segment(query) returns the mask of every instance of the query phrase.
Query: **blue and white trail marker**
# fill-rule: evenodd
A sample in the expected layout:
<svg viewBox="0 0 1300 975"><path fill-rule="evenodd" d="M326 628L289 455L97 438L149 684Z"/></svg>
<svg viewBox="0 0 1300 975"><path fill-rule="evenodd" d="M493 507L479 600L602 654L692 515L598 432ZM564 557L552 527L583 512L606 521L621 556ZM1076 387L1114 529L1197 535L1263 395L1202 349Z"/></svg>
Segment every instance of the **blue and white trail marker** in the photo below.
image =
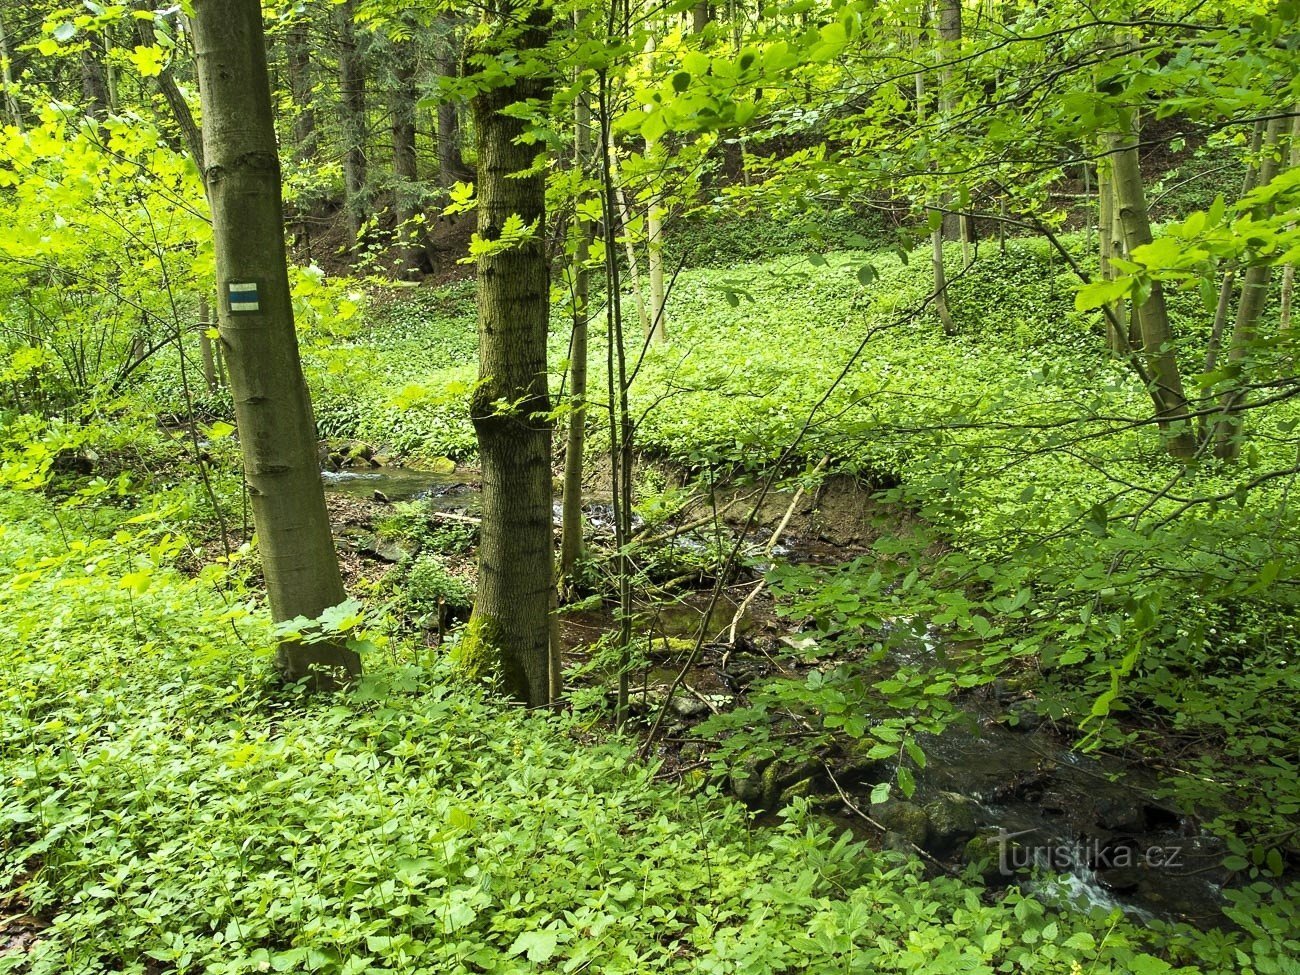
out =
<svg viewBox="0 0 1300 975"><path fill-rule="evenodd" d="M259 288L256 282L235 283L230 281L227 286L228 290L229 309L231 313L248 312L256 312L260 310Z"/></svg>

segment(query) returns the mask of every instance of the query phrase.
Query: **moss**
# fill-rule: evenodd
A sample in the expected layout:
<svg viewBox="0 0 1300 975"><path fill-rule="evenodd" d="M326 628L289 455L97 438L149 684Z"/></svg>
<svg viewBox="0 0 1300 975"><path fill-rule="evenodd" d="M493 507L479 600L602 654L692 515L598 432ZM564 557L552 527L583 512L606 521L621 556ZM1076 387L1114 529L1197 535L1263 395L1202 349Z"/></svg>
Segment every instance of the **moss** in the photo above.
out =
<svg viewBox="0 0 1300 975"><path fill-rule="evenodd" d="M482 613L476 606L460 639L451 652L451 658L460 672L473 681L492 679L499 675L501 656L499 637L500 625L496 618Z"/></svg>

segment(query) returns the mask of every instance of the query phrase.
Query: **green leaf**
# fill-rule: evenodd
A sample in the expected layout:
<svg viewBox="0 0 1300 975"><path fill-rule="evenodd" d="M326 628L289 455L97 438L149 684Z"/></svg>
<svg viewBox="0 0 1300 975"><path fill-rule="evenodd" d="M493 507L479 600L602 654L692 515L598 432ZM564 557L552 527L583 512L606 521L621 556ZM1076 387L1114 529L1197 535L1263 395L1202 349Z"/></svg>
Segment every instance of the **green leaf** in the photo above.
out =
<svg viewBox="0 0 1300 975"><path fill-rule="evenodd" d="M690 73L686 71L679 71L672 76L672 86L675 92L680 93L685 92L690 85L692 77Z"/></svg>
<svg viewBox="0 0 1300 975"><path fill-rule="evenodd" d="M155 77L161 75L165 64L165 54L159 46L147 46L137 45L128 56L142 77Z"/></svg>
<svg viewBox="0 0 1300 975"><path fill-rule="evenodd" d="M554 955L557 945L557 936L554 930L547 929L538 931L527 931L520 934L516 939L509 950L511 954L526 954L528 960L537 964L544 964Z"/></svg>
<svg viewBox="0 0 1300 975"><path fill-rule="evenodd" d="M910 769L901 765L897 772L897 780L901 791L906 798L910 799L915 793L916 785L914 776Z"/></svg>
<svg viewBox="0 0 1300 975"><path fill-rule="evenodd" d="M1111 280L1101 279L1082 286L1075 295L1075 308L1079 311L1093 310L1110 304L1126 296L1132 288L1130 279L1122 277Z"/></svg>
<svg viewBox="0 0 1300 975"><path fill-rule="evenodd" d="M925 753L917 743L909 737L905 742L905 747L906 751L918 768L925 769L927 760Z"/></svg>

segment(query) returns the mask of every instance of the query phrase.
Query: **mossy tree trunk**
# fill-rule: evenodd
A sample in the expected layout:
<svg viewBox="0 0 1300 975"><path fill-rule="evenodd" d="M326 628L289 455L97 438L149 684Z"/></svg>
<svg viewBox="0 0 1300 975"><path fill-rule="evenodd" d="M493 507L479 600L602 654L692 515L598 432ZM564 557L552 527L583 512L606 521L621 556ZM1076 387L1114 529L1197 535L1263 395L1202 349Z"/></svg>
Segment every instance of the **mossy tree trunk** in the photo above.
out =
<svg viewBox="0 0 1300 975"><path fill-rule="evenodd" d="M553 552L550 401L547 384L546 351L549 308L549 274L543 239L545 227L545 173L535 162L542 146L523 142L530 126L505 110L529 99L545 100L548 85L544 79L518 74L506 85L479 94L471 101L478 156L478 235L485 241L498 241L509 218L516 216L535 231L523 241L479 257L477 268L480 380L471 399L471 416L477 435L482 468L483 500L478 589L471 618L458 655L471 674L496 677L505 692L533 707L550 701L550 614L552 600ZM545 43L548 13L507 1L488 7L494 50L511 49L522 59Z"/></svg>
<svg viewBox="0 0 1300 975"><path fill-rule="evenodd" d="M275 143L260 3L255 0L198 0L192 22L202 108L204 174L212 212L215 259L220 290L218 312L244 467L270 604L275 619L314 618L345 599L317 464L315 433L295 335L285 253L279 162ZM276 662L285 679L311 678L321 688L360 673L360 659L348 648L329 641L307 645L292 642L280 646Z"/></svg>

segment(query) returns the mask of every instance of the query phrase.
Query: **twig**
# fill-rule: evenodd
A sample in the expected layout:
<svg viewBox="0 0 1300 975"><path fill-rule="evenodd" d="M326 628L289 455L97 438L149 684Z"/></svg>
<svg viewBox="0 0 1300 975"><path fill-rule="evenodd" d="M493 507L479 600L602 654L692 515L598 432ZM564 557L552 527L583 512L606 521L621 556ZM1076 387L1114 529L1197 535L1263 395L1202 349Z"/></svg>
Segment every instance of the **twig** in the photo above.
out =
<svg viewBox="0 0 1300 975"><path fill-rule="evenodd" d="M823 767L829 779L847 808L874 828L884 833L892 832L887 828L866 813L847 795L833 775L827 765L823 762ZM950 876L958 876L959 872L950 866L943 863L916 844L904 837L904 839L914 852L924 860Z"/></svg>
<svg viewBox="0 0 1300 975"><path fill-rule="evenodd" d="M783 517L771 535L764 549L764 554L770 556L791 519L805 492L805 487L801 484L798 488ZM726 643L731 646L735 645L737 627L749 606L766 585L765 577L754 588L741 603L732 618L728 632ZM829 462L830 454L824 455L812 472L815 475L821 472Z"/></svg>

